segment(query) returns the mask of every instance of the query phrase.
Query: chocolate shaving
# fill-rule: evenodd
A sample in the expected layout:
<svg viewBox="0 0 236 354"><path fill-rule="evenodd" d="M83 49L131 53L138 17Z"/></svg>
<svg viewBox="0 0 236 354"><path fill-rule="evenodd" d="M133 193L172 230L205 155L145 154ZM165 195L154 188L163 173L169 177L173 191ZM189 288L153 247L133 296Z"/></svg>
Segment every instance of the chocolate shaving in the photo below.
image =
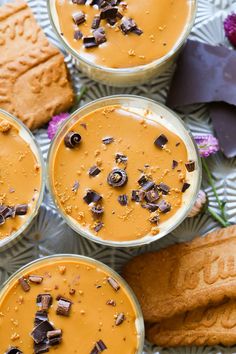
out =
<svg viewBox="0 0 236 354"><path fill-rule="evenodd" d="M72 307L72 302L68 299L62 297L58 297L58 306L56 312L57 315L64 316L68 317L70 313L71 305Z"/></svg>
<svg viewBox="0 0 236 354"><path fill-rule="evenodd" d="M154 144L158 147L163 149L163 147L167 144L168 140L167 137L163 134L162 134L155 140Z"/></svg>
<svg viewBox="0 0 236 354"><path fill-rule="evenodd" d="M97 45L99 45L107 41L105 33L105 30L101 27L99 28L95 30L94 30L93 34Z"/></svg>
<svg viewBox="0 0 236 354"><path fill-rule="evenodd" d="M83 40L84 47L87 49L95 47L99 46L98 45L94 36L87 36L89 37L84 37Z"/></svg>
<svg viewBox="0 0 236 354"><path fill-rule="evenodd" d="M78 181L75 181L73 187L72 188L72 192L76 193L78 190L80 185Z"/></svg>
<svg viewBox="0 0 236 354"><path fill-rule="evenodd" d="M115 159L116 163L122 163L126 164L128 160L128 157L125 155L120 153L116 153Z"/></svg>
<svg viewBox="0 0 236 354"><path fill-rule="evenodd" d="M22 216L27 214L28 209L28 205L26 204L18 204L20 205L16 205L15 208L15 213L16 215L20 215Z"/></svg>
<svg viewBox="0 0 236 354"><path fill-rule="evenodd" d="M29 277L29 281L36 284L41 284L43 280L43 277L42 276L34 275L30 275Z"/></svg>
<svg viewBox="0 0 236 354"><path fill-rule="evenodd" d="M94 227L94 231L98 233L103 227L105 225L101 222L97 222Z"/></svg>
<svg viewBox="0 0 236 354"><path fill-rule="evenodd" d="M52 304L52 296L49 294L39 294L37 297L36 301L37 305L41 308L42 311L47 311L50 307Z"/></svg>
<svg viewBox="0 0 236 354"><path fill-rule="evenodd" d="M3 225L5 223L5 219L3 215L1 213L0 216L0 225Z"/></svg>
<svg viewBox="0 0 236 354"><path fill-rule="evenodd" d="M102 19L115 19L117 15L118 9L117 7L109 6L109 5L107 6L101 10L100 17Z"/></svg>
<svg viewBox="0 0 236 354"><path fill-rule="evenodd" d="M47 311L37 311L35 315L34 324L34 326L38 326L41 322L48 321L48 315Z"/></svg>
<svg viewBox="0 0 236 354"><path fill-rule="evenodd" d="M72 17L76 25L79 25L85 22L86 21L85 14L83 11L81 11L74 13L72 16Z"/></svg>
<svg viewBox="0 0 236 354"><path fill-rule="evenodd" d="M104 208L100 206L95 206L97 205L93 206L92 205L91 211L94 217L95 218L99 218L103 215L104 211Z"/></svg>
<svg viewBox="0 0 236 354"><path fill-rule="evenodd" d="M141 187L142 186L146 184L149 180L148 176L144 175L143 175L139 178L138 183Z"/></svg>
<svg viewBox="0 0 236 354"><path fill-rule="evenodd" d="M101 20L100 15L95 15L93 19L91 28L94 29L98 29L100 25Z"/></svg>
<svg viewBox="0 0 236 354"><path fill-rule="evenodd" d="M158 209L158 205L153 203L144 203L146 204L142 204L141 206L146 209L150 211L150 212L154 212Z"/></svg>
<svg viewBox="0 0 236 354"><path fill-rule="evenodd" d="M87 0L72 0L72 3L80 5L84 5L85 4Z"/></svg>
<svg viewBox="0 0 236 354"><path fill-rule="evenodd" d="M96 192L92 190L88 190L86 194L83 198L84 200L88 205L92 203L96 203L102 199L102 196L100 195Z"/></svg>
<svg viewBox="0 0 236 354"><path fill-rule="evenodd" d="M119 284L114 278L110 277L109 278L108 276L107 281L112 288L116 291L118 291L120 289L120 285Z"/></svg>
<svg viewBox="0 0 236 354"><path fill-rule="evenodd" d="M150 180L151 181L148 181L144 184L143 184L142 188L144 191L148 191L154 188L152 187L155 187L155 183L154 182Z"/></svg>
<svg viewBox="0 0 236 354"><path fill-rule="evenodd" d="M142 202L144 199L146 194L145 191L141 190L134 190L132 191L131 200L137 202Z"/></svg>
<svg viewBox="0 0 236 354"><path fill-rule="evenodd" d="M172 167L173 171L178 165L178 162L175 160L173 160L172 163Z"/></svg>
<svg viewBox="0 0 236 354"><path fill-rule="evenodd" d="M158 204L158 208L160 212L165 213L169 212L171 209L171 204L166 201L163 198Z"/></svg>
<svg viewBox="0 0 236 354"><path fill-rule="evenodd" d="M116 302L115 301L111 299L112 300L108 300L106 303L107 305L115 307L116 306Z"/></svg>
<svg viewBox="0 0 236 354"><path fill-rule="evenodd" d="M107 178L107 181L109 185L116 188L117 187L123 187L128 181L128 177L126 171L121 169L115 168L117 169L113 169L109 174Z"/></svg>
<svg viewBox="0 0 236 354"><path fill-rule="evenodd" d="M23 354L23 353L19 348L15 347L11 347L4 353L7 354Z"/></svg>
<svg viewBox="0 0 236 354"><path fill-rule="evenodd" d="M97 342L96 343L94 347L90 353L91 354L98 354L102 352L106 349L107 349L106 345L105 344L102 340L100 340Z"/></svg>
<svg viewBox="0 0 236 354"><path fill-rule="evenodd" d="M195 162L191 160L189 161L185 164L185 165L188 172L193 172L195 169Z"/></svg>
<svg viewBox="0 0 236 354"><path fill-rule="evenodd" d="M18 280L24 292L29 292L31 287L30 286L28 283L28 281L23 277L22 277Z"/></svg>
<svg viewBox="0 0 236 354"><path fill-rule="evenodd" d="M47 332L50 331L54 330L54 328L50 322L46 320L46 321L41 322L38 326L35 327L31 333L31 335L33 339L36 344L41 343L47 336Z"/></svg>
<svg viewBox="0 0 236 354"><path fill-rule="evenodd" d="M54 329L56 330L49 331L47 332L47 336L49 343L50 346L52 346L60 344L62 340L62 330L60 329Z"/></svg>
<svg viewBox="0 0 236 354"><path fill-rule="evenodd" d="M183 184L182 191L183 194L190 186L190 184L186 182Z"/></svg>
<svg viewBox="0 0 236 354"><path fill-rule="evenodd" d="M73 148L80 143L81 139L81 138L80 134L72 131L68 133L67 134L64 139L65 146L71 149Z"/></svg>
<svg viewBox="0 0 236 354"><path fill-rule="evenodd" d="M118 198L118 202L121 204L119 205L126 206L128 203L128 196L126 195L119 195Z"/></svg>
<svg viewBox="0 0 236 354"><path fill-rule="evenodd" d="M123 17L122 20L122 22L120 26L121 31L125 34L129 34L128 33L133 31L136 29L137 29L137 25L133 19L131 18Z"/></svg>
<svg viewBox="0 0 236 354"><path fill-rule="evenodd" d="M87 129L87 124L85 123L80 123L81 128L82 126L86 131Z"/></svg>
<svg viewBox="0 0 236 354"><path fill-rule="evenodd" d="M94 177L98 175L101 171L98 166L95 165L93 166L89 169L89 175L92 177Z"/></svg>
<svg viewBox="0 0 236 354"><path fill-rule="evenodd" d="M44 353L49 352L49 344L47 340L46 340L42 341L43 342L36 344L38 343L34 343L34 353L36 354L40 354Z"/></svg>
<svg viewBox="0 0 236 354"><path fill-rule="evenodd" d="M119 313L115 321L115 325L117 326L121 325L124 321L125 320L125 316L124 313Z"/></svg>
<svg viewBox="0 0 236 354"><path fill-rule="evenodd" d="M167 185L161 182L158 186L159 189L161 190L162 194L167 195L169 193L170 189L171 188Z"/></svg>
<svg viewBox="0 0 236 354"><path fill-rule="evenodd" d="M106 137L102 139L103 144L107 145L112 143L113 141L114 143L114 138L112 137Z"/></svg>
<svg viewBox="0 0 236 354"><path fill-rule="evenodd" d="M152 203L156 202L160 197L160 196L157 190L155 189L151 189L153 190L148 191L145 196L145 197L147 201L147 202Z"/></svg>
<svg viewBox="0 0 236 354"><path fill-rule="evenodd" d="M80 30L76 29L74 32L74 38L75 40L79 40L83 38L83 34Z"/></svg>
<svg viewBox="0 0 236 354"><path fill-rule="evenodd" d="M69 294L72 295L74 295L76 292L77 291L73 288L69 290Z"/></svg>

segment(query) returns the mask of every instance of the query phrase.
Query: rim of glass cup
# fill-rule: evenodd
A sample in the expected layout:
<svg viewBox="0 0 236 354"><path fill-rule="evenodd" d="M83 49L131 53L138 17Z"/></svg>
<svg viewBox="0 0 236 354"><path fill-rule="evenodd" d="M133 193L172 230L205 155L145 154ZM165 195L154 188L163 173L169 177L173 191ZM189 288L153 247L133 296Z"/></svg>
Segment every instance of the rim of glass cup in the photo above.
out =
<svg viewBox="0 0 236 354"><path fill-rule="evenodd" d="M37 156L34 154L40 166L41 170L41 176L40 189L37 202L31 214L20 228L14 232L9 236L0 241L0 252L6 248L7 248L23 236L23 234L30 225L32 221L37 214L43 199L46 181L45 180L46 171L43 156L39 145L34 136L27 126L20 120L4 110L0 109L0 113L4 116L4 115L11 119L14 123L30 137L37 152Z"/></svg>
<svg viewBox="0 0 236 354"><path fill-rule="evenodd" d="M51 259L66 259L64 258L74 259L86 262L89 264L95 265L104 270L108 273L115 277L124 288L126 291L129 298L130 298L135 310L138 322L137 326L139 342L138 343L138 348L136 354L142 354L143 352L145 333L144 325L144 321L141 307L137 298L133 291L129 285L121 275L120 275L113 269L102 262L87 256L72 254L55 254L55 255L43 257L32 261L23 266L18 270L11 275L0 287L0 298L3 296L11 285L10 283L13 282L22 275L29 269L36 264L45 263Z"/></svg>
<svg viewBox="0 0 236 354"><path fill-rule="evenodd" d="M201 160L197 146L197 145L191 132L187 126L177 114L163 104L148 98L134 95L130 95L115 95L99 98L81 107L72 113L69 118L62 123L53 140L50 145L47 160L47 186L53 201L59 213L65 221L78 235L86 238L89 240L105 246L125 248L132 247L137 247L149 244L162 238L174 230L184 221L194 205L195 202L200 189L202 177L202 167ZM78 222L72 221L57 203L57 199L55 195L53 186L52 175L49 168L52 166L51 162L54 156L54 150L57 143L57 139L61 139L60 135L69 128L71 123L76 123L72 120L78 115L83 116L83 111L98 109L103 106L97 107L97 105L104 103L104 106L119 104L117 101L123 102L131 102L132 100L141 101L147 104L149 103L160 107L170 113L182 126L187 135L189 136L195 150L199 172L197 178L195 190L193 194L192 199L189 203L188 208L186 208L186 212L166 231L151 237L147 240L144 235L142 238L130 241L119 241L105 240L91 233L90 234L83 229ZM84 113L88 115L88 112Z"/></svg>
<svg viewBox="0 0 236 354"><path fill-rule="evenodd" d="M47 7L50 21L56 35L59 40L63 45L67 52L81 62L98 70L108 73L116 75L124 74L133 74L142 71L147 70L165 63L176 53L177 53L184 43L189 35L191 31L195 21L197 10L198 0L188 0L191 7L191 11L189 21L184 31L174 47L164 56L150 63L143 65L133 67L123 68L111 68L98 65L80 56L78 52L70 46L67 43L61 35L55 23L53 14L52 13L52 9L51 2L56 0L47 0Z"/></svg>

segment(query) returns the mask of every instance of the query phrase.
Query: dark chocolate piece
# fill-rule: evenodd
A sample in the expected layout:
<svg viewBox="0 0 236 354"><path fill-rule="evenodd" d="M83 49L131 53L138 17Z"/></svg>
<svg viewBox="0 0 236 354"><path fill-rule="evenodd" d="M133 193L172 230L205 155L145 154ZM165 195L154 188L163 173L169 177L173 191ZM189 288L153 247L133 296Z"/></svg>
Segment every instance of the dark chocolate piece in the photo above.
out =
<svg viewBox="0 0 236 354"><path fill-rule="evenodd" d="M89 190L85 193L87 194L83 197L84 200L87 204L96 203L102 199L102 196L98 194L98 193L93 190Z"/></svg>
<svg viewBox="0 0 236 354"><path fill-rule="evenodd" d="M145 191L148 191L154 188L152 187L155 187L155 183L152 181L151 180L147 181L144 185L143 183L142 189Z"/></svg>
<svg viewBox="0 0 236 354"><path fill-rule="evenodd" d="M118 291L120 289L120 285L119 284L114 278L110 277L109 278L108 276L107 281L112 288L116 291Z"/></svg>
<svg viewBox="0 0 236 354"><path fill-rule="evenodd" d="M95 165L93 166L89 169L89 175L92 177L94 177L98 175L101 171L98 166Z"/></svg>
<svg viewBox="0 0 236 354"><path fill-rule="evenodd" d="M30 275L29 277L29 281L36 284L41 284L43 280L43 277L42 276L34 275Z"/></svg>
<svg viewBox="0 0 236 354"><path fill-rule="evenodd" d="M146 194L145 191L141 190L134 190L132 191L131 200L137 202L142 202L144 199Z"/></svg>
<svg viewBox="0 0 236 354"><path fill-rule="evenodd" d="M173 160L172 165L172 169L174 169L178 166L178 162L175 160Z"/></svg>
<svg viewBox="0 0 236 354"><path fill-rule="evenodd" d="M37 311L35 315L34 324L35 327L39 325L41 322L48 321L48 315L47 311Z"/></svg>
<svg viewBox="0 0 236 354"><path fill-rule="evenodd" d="M26 204L18 204L20 205L16 205L15 208L15 214L18 215L26 215L28 210L28 205Z"/></svg>
<svg viewBox="0 0 236 354"><path fill-rule="evenodd" d="M149 190L146 194L145 197L147 201L147 202L152 203L156 202L160 197L158 190L154 189L151 189L153 190Z"/></svg>
<svg viewBox="0 0 236 354"><path fill-rule="evenodd" d="M119 205L126 206L128 203L128 196L126 195L119 195L118 198L118 202L121 204Z"/></svg>
<svg viewBox="0 0 236 354"><path fill-rule="evenodd" d="M34 353L36 354L40 354L44 353L49 352L49 344L47 340L46 340L42 341L43 342L36 344L38 343L34 343Z"/></svg>
<svg viewBox="0 0 236 354"><path fill-rule="evenodd" d="M132 33L134 33L138 35L139 36L143 34L143 32L140 28L136 27L132 30Z"/></svg>
<svg viewBox="0 0 236 354"><path fill-rule="evenodd" d="M75 181L73 187L72 188L72 192L76 193L78 191L79 187L80 186L78 181Z"/></svg>
<svg viewBox="0 0 236 354"><path fill-rule="evenodd" d="M4 353L7 354L23 354L23 353L19 348L15 347L11 347Z"/></svg>
<svg viewBox="0 0 236 354"><path fill-rule="evenodd" d="M107 41L104 28L101 27L99 28L95 30L94 30L93 34L97 45L99 45Z"/></svg>
<svg viewBox="0 0 236 354"><path fill-rule="evenodd" d="M85 4L87 0L72 0L72 3L80 5L84 5Z"/></svg>
<svg viewBox="0 0 236 354"><path fill-rule="evenodd" d="M144 203L146 204L142 204L141 206L146 209L150 211L150 212L154 212L158 209L158 205L153 203Z"/></svg>
<svg viewBox="0 0 236 354"><path fill-rule="evenodd" d="M76 292L77 291L73 288L69 290L69 294L72 295L74 295Z"/></svg>
<svg viewBox="0 0 236 354"><path fill-rule="evenodd" d="M3 215L1 213L0 216L0 225L3 225L5 223L5 219Z"/></svg>
<svg viewBox="0 0 236 354"><path fill-rule="evenodd" d="M107 179L108 184L113 187L122 187L128 182L128 178L127 174L125 170L116 168L111 171L108 176Z"/></svg>
<svg viewBox="0 0 236 354"><path fill-rule="evenodd" d="M105 225L101 222L97 222L94 227L94 231L98 233L103 227Z"/></svg>
<svg viewBox="0 0 236 354"><path fill-rule="evenodd" d="M98 29L100 25L101 20L100 15L95 15L93 19L91 28L94 29Z"/></svg>
<svg viewBox="0 0 236 354"><path fill-rule="evenodd" d="M116 153L115 159L116 163L122 163L126 164L128 160L128 157L125 155L120 153Z"/></svg>
<svg viewBox="0 0 236 354"><path fill-rule="evenodd" d="M72 149L73 148L80 143L81 139L81 138L80 134L72 131L68 132L64 139L65 146Z"/></svg>
<svg viewBox="0 0 236 354"><path fill-rule="evenodd" d="M195 161L191 161L193 160L189 161L185 164L185 165L188 172L193 172L195 169Z"/></svg>
<svg viewBox="0 0 236 354"><path fill-rule="evenodd" d="M115 321L115 325L117 326L121 325L124 321L125 320L125 316L124 313L119 313Z"/></svg>
<svg viewBox="0 0 236 354"><path fill-rule="evenodd" d="M161 190L162 194L167 195L169 193L170 189L171 188L167 185L161 182L158 186L159 189Z"/></svg>
<svg viewBox="0 0 236 354"><path fill-rule="evenodd" d="M109 5L107 6L101 10L101 14L100 15L101 19L112 19L116 18L118 10L118 8L117 7L109 6Z"/></svg>
<svg viewBox="0 0 236 354"><path fill-rule="evenodd" d="M56 312L57 315L64 316L68 317L70 313L71 305L72 307L72 302L69 300L62 297L60 297L58 301L58 306Z"/></svg>
<svg viewBox="0 0 236 354"><path fill-rule="evenodd" d="M79 25L85 22L86 21L85 14L83 11L79 11L77 12L72 14L72 17L76 25Z"/></svg>
<svg viewBox="0 0 236 354"><path fill-rule="evenodd" d="M182 191L183 194L190 186L190 184L186 182L183 184Z"/></svg>
<svg viewBox="0 0 236 354"><path fill-rule="evenodd" d="M93 207L92 205L91 211L95 219L96 218L100 218L104 213L104 209L103 207L94 205Z"/></svg>
<svg viewBox="0 0 236 354"><path fill-rule="evenodd" d="M55 330L49 331L47 332L47 336L49 343L50 346L52 346L60 344L62 340L62 331L61 329L57 329Z"/></svg>
<svg viewBox="0 0 236 354"><path fill-rule="evenodd" d="M167 137L163 134L162 134L155 140L154 144L159 148L162 148L166 145L168 141Z"/></svg>
<svg viewBox="0 0 236 354"><path fill-rule="evenodd" d="M84 47L88 49L90 48L97 47L98 45L94 36L87 36L89 37L84 37L83 40Z"/></svg>
<svg viewBox="0 0 236 354"><path fill-rule="evenodd" d="M91 354L98 354L102 352L106 349L107 349L106 345L105 344L102 340L100 340L97 342L96 343L94 347L90 353Z"/></svg>
<svg viewBox="0 0 236 354"><path fill-rule="evenodd" d="M30 286L28 283L27 279L26 279L23 277L22 277L18 280L24 292L29 292L31 287Z"/></svg>
<svg viewBox="0 0 236 354"><path fill-rule="evenodd" d="M85 123L80 123L80 127L81 125L86 131L87 129L87 124Z"/></svg>
<svg viewBox="0 0 236 354"><path fill-rule="evenodd" d="M137 27L136 23L135 22L132 18L123 17L122 20L122 22L120 26L121 31L125 34L127 34L132 31L134 31Z"/></svg>
<svg viewBox="0 0 236 354"><path fill-rule="evenodd" d="M74 38L75 40L79 40L83 38L83 33L78 29L77 28L74 32Z"/></svg>
<svg viewBox="0 0 236 354"><path fill-rule="evenodd" d="M112 137L106 137L102 139L103 144L107 145L112 143L113 141L114 143L114 138Z"/></svg>
<svg viewBox="0 0 236 354"><path fill-rule="evenodd" d="M41 308L42 311L47 311L50 307L52 304L52 299L53 301L51 294L39 294L37 297L36 301L37 305Z"/></svg>
<svg viewBox="0 0 236 354"><path fill-rule="evenodd" d="M116 306L116 302L115 301L111 299L112 300L108 300L106 303L107 305L115 307Z"/></svg>
<svg viewBox="0 0 236 354"><path fill-rule="evenodd" d="M107 22L110 26L114 26L116 24L117 20L116 18L111 18L113 19L108 18L107 21Z"/></svg>
<svg viewBox="0 0 236 354"><path fill-rule="evenodd" d="M158 210L159 208L160 212L165 213L169 212L171 209L171 204L166 201L163 198L158 204Z"/></svg>
<svg viewBox="0 0 236 354"><path fill-rule="evenodd" d="M146 184L149 180L149 177L145 175L143 175L139 178L138 183L141 187L142 186Z"/></svg>
<svg viewBox="0 0 236 354"><path fill-rule="evenodd" d="M5 219L12 217L14 218L16 214L15 209L14 207L4 206L6 205L0 205L0 214L3 218L5 223Z"/></svg>
<svg viewBox="0 0 236 354"><path fill-rule="evenodd" d="M36 344L41 343L47 336L47 332L50 331L54 330L54 328L50 322L46 320L46 321L41 322L38 326L35 327L31 333L31 335L33 339Z"/></svg>

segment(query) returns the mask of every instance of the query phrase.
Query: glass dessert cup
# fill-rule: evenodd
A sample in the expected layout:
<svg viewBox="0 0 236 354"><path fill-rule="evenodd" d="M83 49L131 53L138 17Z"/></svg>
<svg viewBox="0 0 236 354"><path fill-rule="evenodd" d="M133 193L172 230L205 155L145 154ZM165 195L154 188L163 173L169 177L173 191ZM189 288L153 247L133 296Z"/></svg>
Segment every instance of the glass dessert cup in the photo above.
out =
<svg viewBox="0 0 236 354"><path fill-rule="evenodd" d="M68 120L64 122L54 139L49 150L47 166L48 187L54 202L57 207L59 212L69 226L79 234L88 239L104 245L116 247L135 247L151 243L165 236L173 230L187 217L195 202L201 185L201 162L197 147L191 133L179 117L172 111L163 105L152 100L136 96L126 95L114 96L102 98L86 105L74 112ZM57 152L57 148L65 136L66 132L81 118L90 114L96 110L101 109L107 106L113 106L117 105L132 111L133 107L143 118L146 111L153 121L156 121L168 127L169 131L176 133L182 139L186 146L189 160L195 161L195 171L187 174L191 181L191 186L183 195L183 201L181 206L178 211L160 226L159 234L154 235L150 233L138 239L123 241L118 241L103 239L92 232L67 214L59 204L53 182L54 158ZM165 122L162 121L165 116Z"/></svg>
<svg viewBox="0 0 236 354"><path fill-rule="evenodd" d="M78 255L66 254L58 254L56 255L50 256L35 260L24 266L12 275L0 288L0 313L2 308L4 305L4 299L7 299L8 294L11 294L11 290L16 291L16 284L18 284L20 278L28 278L29 274L33 274L37 273L45 278L49 275L48 285L53 278L53 272L57 271L58 273L56 282L58 287L51 286L51 290L46 290L54 297L60 291L61 287L58 279L61 277L61 282L63 286L63 293L67 289L69 294L68 284L65 284L65 279L71 265L79 269L74 273L74 268L68 273L73 275L73 279L72 283L76 292L74 296L81 296L80 292L84 298L90 288L84 289L84 286L88 286L89 274L87 278L79 283L74 282L75 280L74 274L79 274L81 266L85 266L84 269L90 270L93 268L99 272L103 271L106 277L111 277L120 287L122 294L111 285L111 293L114 297L114 301L117 300L117 306L123 306L119 303L124 296L124 302L129 304L132 308L132 317L134 314L134 325L136 329L137 336L136 351L131 353L142 354L144 343L144 323L141 308L137 299L132 290L123 278L112 269L101 262L88 257ZM56 316L51 312L55 312L55 305L56 299L53 298L53 308L48 311L49 321L55 319L64 333L67 332L66 336L68 336L68 332L60 325L64 323L66 328L71 318L71 315L67 317L61 316ZM38 290L39 285L35 284L29 282L31 289L26 293L23 292L20 298L24 298L24 294L30 296L30 292L32 289L38 294L42 292L42 288ZM36 311L35 299L31 301L28 297L25 301L25 305L26 307L28 302L29 311L35 308L35 312L31 315L35 316ZM110 306L110 307L104 303L109 312L113 313L115 311L116 307ZM72 307L75 306L73 295L67 295L67 299L72 299ZM66 348L68 344L62 334L62 339ZM76 318L79 322L81 314L74 312L72 314L78 314ZM65 274L59 269L61 264L63 264L61 269L65 268ZM92 283L95 292L100 290L94 286L96 284ZM48 271L52 270L52 275L46 271L48 265ZM95 300L90 295L88 301ZM13 343L13 346L18 346L18 341ZM93 301L92 305L92 309L96 306ZM78 291L78 287L86 291ZM81 301L76 301L80 307ZM102 335L102 331L98 336L98 338ZM94 277L95 276L91 277L91 283ZM24 340L25 345L27 345L26 341ZM106 296L108 294L105 289ZM89 312L86 316L90 316ZM33 320L32 322L32 330L33 328ZM29 338L33 341L29 334ZM55 268L50 268L51 265ZM24 306L24 301L23 304L19 306ZM111 332L111 339L112 337L112 330ZM81 302L84 303L85 299ZM25 330L23 330L25 336ZM60 348L60 343L58 348Z"/></svg>
<svg viewBox="0 0 236 354"><path fill-rule="evenodd" d="M24 223L15 231L9 235L0 240L0 249L3 250L11 246L20 239L30 226L33 220L38 213L41 204L43 199L45 184L45 169L43 157L39 146L36 140L31 132L21 121L5 111L0 109L0 116L2 117L11 124L16 127L19 131L19 136L29 145L30 149L36 160L36 162L40 171L40 179L39 188L37 192L37 200L30 211L30 215L26 219Z"/></svg>
<svg viewBox="0 0 236 354"><path fill-rule="evenodd" d="M95 64L80 55L75 49L70 46L68 42L61 34L55 3L55 0L47 0L49 17L53 28L59 40L65 49L72 57L75 65L80 70L91 79L103 84L118 87L129 87L143 84L160 75L169 68L173 64L189 35L194 24L197 8L197 0L188 0L190 11L188 20L182 33L171 50L167 54L160 58L147 64L128 68L111 68Z"/></svg>

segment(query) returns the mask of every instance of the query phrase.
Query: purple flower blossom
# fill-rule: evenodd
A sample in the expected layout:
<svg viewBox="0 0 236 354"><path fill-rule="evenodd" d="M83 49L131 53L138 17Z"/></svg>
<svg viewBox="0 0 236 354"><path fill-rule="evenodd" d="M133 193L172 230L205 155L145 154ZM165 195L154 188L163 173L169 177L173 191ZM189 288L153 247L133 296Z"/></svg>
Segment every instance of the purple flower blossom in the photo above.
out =
<svg viewBox="0 0 236 354"><path fill-rule="evenodd" d="M51 141L53 139L60 126L63 122L65 120L69 117L69 113L62 113L58 115L52 117L51 121L49 123L47 131L48 135L48 137Z"/></svg>
<svg viewBox="0 0 236 354"><path fill-rule="evenodd" d="M224 23L224 27L225 33L227 37L231 43L232 45L236 47L236 13L232 13L225 19Z"/></svg>
<svg viewBox="0 0 236 354"><path fill-rule="evenodd" d="M208 157L212 154L215 154L218 150L219 152L219 143L217 139L213 135L209 134L204 134L206 135L194 135L194 138L197 144L199 150L200 156L204 158Z"/></svg>

